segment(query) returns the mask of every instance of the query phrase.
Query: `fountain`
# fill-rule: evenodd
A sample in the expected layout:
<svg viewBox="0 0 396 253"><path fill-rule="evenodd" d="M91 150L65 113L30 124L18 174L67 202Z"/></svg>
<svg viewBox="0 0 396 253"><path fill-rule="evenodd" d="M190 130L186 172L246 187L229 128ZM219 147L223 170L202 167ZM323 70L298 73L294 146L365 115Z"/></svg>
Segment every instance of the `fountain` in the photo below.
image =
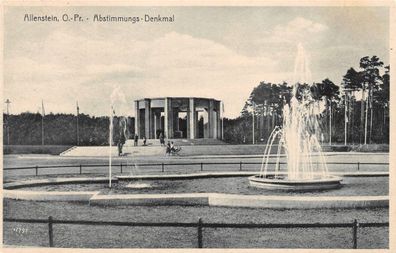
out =
<svg viewBox="0 0 396 253"><path fill-rule="evenodd" d="M283 127L277 126L272 132L267 142L263 157L260 173L257 175L249 177L250 185L258 188L288 190L305 191L313 190L332 189L341 187L341 178L330 175L317 136L320 136L320 129L318 121L321 112L320 108L320 104L313 99L313 94L311 90L310 73L305 53L303 47L299 43L295 66L291 101L285 104L283 111ZM278 146L274 171L268 171L269 159L273 144L278 139ZM280 156L283 147L286 157L287 172L281 172L280 167Z"/></svg>
<svg viewBox="0 0 396 253"><path fill-rule="evenodd" d="M126 167L131 168L130 175L138 174L137 171L139 170L137 165L134 160L133 156L131 157L132 161L131 165L128 161L128 158L124 152L123 154L123 146L125 142L129 137L129 132L127 126L128 125L126 116L118 116L118 128L116 132L116 139L117 143L118 155L122 160L120 160L126 162ZM114 107L115 101L119 100L125 104L125 99L124 95L119 87L116 87L113 91L110 98L111 99L110 112L109 137L109 189L113 186L111 181L112 179L112 149L114 129L114 118L115 112ZM141 180L137 182L131 182L125 187L131 189L141 189L152 188L151 184L141 182ZM133 172L133 168L135 168L135 173Z"/></svg>

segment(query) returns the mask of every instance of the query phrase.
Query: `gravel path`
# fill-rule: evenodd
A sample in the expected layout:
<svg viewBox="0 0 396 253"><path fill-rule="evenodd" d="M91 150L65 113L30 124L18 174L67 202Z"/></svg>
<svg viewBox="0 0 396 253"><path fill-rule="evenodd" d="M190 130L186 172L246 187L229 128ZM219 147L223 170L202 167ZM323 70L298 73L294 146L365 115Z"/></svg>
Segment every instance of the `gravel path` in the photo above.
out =
<svg viewBox="0 0 396 253"><path fill-rule="evenodd" d="M250 162L261 163L262 158L199 158L177 157L167 157L117 157L113 159L113 164L124 164L123 172L137 174L155 174L162 173L161 165L149 166L135 166L134 163L160 163L170 164L183 163L196 163L193 165L165 165L165 173L188 173L199 172L201 169L200 163L223 163L230 162L236 164L220 165L218 164L204 165L204 171L237 171L240 169L239 162L245 163ZM108 158L104 157L70 157L48 156L43 155L39 156L27 155L5 155L3 162L3 167L9 168L41 165L39 166L64 165L74 165L77 167L69 168L57 168L39 169L39 175L48 174L56 175L63 174L79 174L79 164L85 165L90 164L102 165L108 163ZM329 171L357 171L357 162L364 163L385 163L389 162L389 153L368 154L348 152L350 153L330 153L326 154L326 161L330 163L332 162L341 163L355 163L353 164L328 164ZM27 170L18 170L4 171L3 175L5 180L12 180L18 178L35 175L35 169L29 169ZM389 171L389 165L368 165L360 164L360 171ZM108 166L94 167L83 167L82 173L99 173L108 174ZM243 171L260 171L260 164L243 164ZM113 173L120 173L120 166L113 166ZM276 161L272 157L269 161ZM284 161L283 157L280 161ZM127 163L128 167L124 167Z"/></svg>

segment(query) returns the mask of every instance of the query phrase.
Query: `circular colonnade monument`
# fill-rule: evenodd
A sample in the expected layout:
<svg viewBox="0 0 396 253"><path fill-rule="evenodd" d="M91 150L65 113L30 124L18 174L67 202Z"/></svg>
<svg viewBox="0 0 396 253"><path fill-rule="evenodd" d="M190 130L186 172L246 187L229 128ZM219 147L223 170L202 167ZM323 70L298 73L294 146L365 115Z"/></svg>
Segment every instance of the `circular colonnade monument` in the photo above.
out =
<svg viewBox="0 0 396 253"><path fill-rule="evenodd" d="M189 97L162 97L158 98L147 98L135 100L135 131L140 138L144 136L148 139L158 139L161 133L164 137L170 139L175 138L196 139L201 138L220 139L222 135L221 117L223 117L221 107L221 101L211 98Z"/></svg>

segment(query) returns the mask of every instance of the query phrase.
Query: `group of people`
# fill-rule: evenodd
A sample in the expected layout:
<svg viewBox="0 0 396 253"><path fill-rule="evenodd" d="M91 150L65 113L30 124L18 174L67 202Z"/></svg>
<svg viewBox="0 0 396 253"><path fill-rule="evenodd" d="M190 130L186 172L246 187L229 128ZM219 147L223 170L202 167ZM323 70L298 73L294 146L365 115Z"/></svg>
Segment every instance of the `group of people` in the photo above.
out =
<svg viewBox="0 0 396 253"><path fill-rule="evenodd" d="M177 154L181 149L181 147L176 147L173 142L173 140L171 143L169 140L166 146L166 155Z"/></svg>
<svg viewBox="0 0 396 253"><path fill-rule="evenodd" d="M161 146L166 147L166 155L169 155L178 153L181 149L181 147L179 147L175 146L173 141L168 141L167 145L166 143L165 145L165 139L163 133L159 133L159 138ZM135 134L134 137L134 146L138 146L138 142L139 138L137 134ZM147 140L145 136L143 138L143 146L144 146L148 145L146 143ZM122 152L122 145L119 145L119 156ZM125 144L125 141L124 142Z"/></svg>
<svg viewBox="0 0 396 253"><path fill-rule="evenodd" d="M167 141L169 142L165 145L165 141L163 133L161 132L158 137L159 137L160 142L161 146L165 146L166 147L166 153L164 154L169 155L178 153L181 149L181 147L179 147L175 146L173 141Z"/></svg>
<svg viewBox="0 0 396 253"><path fill-rule="evenodd" d="M158 136L160 141L161 147L166 147L165 155L170 155L178 153L181 149L181 147L176 147L172 140L167 142L169 143L165 144L165 139L163 133L160 133L159 136ZM139 142L139 137L136 133L133 139L134 141L134 146L138 146ZM147 140L145 136L143 138L143 146L144 146L148 145L146 143Z"/></svg>
<svg viewBox="0 0 396 253"><path fill-rule="evenodd" d="M134 146L138 146L138 141L139 139L137 134L135 134L134 137ZM148 145L146 144L147 140L145 136L143 138L143 146L144 146Z"/></svg>

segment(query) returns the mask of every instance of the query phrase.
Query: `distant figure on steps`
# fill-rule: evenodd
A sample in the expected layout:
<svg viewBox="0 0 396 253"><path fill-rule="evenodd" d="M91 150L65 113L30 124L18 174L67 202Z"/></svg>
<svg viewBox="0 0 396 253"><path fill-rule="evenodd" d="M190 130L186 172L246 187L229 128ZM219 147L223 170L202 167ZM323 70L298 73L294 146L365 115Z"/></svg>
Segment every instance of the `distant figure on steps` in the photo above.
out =
<svg viewBox="0 0 396 253"><path fill-rule="evenodd" d="M160 142L160 144L161 146L165 146L165 142L163 133L161 132L159 136Z"/></svg>

